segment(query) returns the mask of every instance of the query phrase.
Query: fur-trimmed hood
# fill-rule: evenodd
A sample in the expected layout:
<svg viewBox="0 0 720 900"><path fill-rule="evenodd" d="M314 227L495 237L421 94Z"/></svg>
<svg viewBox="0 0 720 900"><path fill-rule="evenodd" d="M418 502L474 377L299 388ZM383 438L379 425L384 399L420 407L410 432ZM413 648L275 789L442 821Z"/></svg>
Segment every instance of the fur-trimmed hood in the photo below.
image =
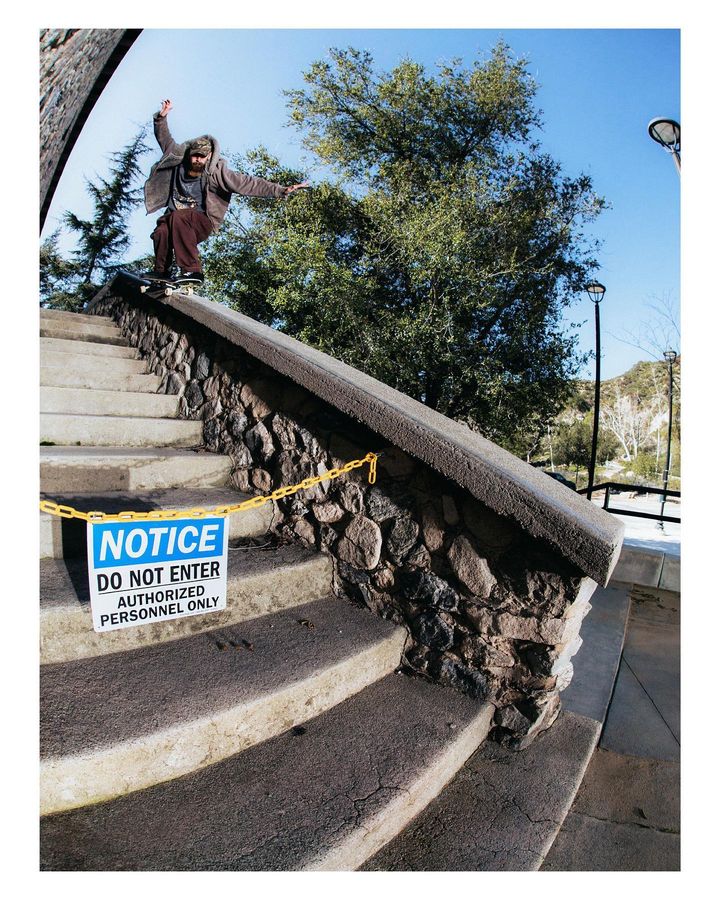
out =
<svg viewBox="0 0 720 900"><path fill-rule="evenodd" d="M171 168L183 161L190 147L195 141L206 140L210 142L212 148L209 161L206 163L205 170L208 173L219 164L220 158L220 146L217 138L209 134L203 134L182 143L175 144L173 149L166 152L157 164L157 168Z"/></svg>

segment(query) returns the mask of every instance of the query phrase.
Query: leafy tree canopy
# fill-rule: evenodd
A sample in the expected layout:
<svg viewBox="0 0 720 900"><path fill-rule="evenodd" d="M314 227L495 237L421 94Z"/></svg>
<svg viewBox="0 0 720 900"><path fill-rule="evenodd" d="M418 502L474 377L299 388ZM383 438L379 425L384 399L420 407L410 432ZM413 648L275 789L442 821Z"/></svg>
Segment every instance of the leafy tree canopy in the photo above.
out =
<svg viewBox="0 0 720 900"><path fill-rule="evenodd" d="M566 401L569 381L581 366L573 336L563 333L561 313L587 282L596 262L582 230L605 206L584 174L571 179L531 138L541 121L535 102L536 89L523 60L514 60L507 45L500 43L486 59L464 69L458 59L431 73L408 59L388 73L376 73L370 54L353 49L334 50L305 73L306 89L287 92L291 121L303 133L305 146L339 177L292 196L285 204L250 199L247 229L232 215L205 257L206 273L218 299L233 297L233 305L371 374L516 451L522 453ZM288 170L261 147L236 163L281 184L302 180L306 173Z"/></svg>

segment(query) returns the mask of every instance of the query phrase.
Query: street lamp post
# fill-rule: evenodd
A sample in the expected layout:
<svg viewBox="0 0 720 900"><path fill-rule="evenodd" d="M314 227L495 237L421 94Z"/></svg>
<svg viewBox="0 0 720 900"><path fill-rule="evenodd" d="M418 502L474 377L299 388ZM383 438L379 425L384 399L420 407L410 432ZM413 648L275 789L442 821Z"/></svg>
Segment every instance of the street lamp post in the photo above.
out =
<svg viewBox="0 0 720 900"><path fill-rule="evenodd" d="M680 141L681 131L679 123L671 119L661 117L651 120L648 126L648 132L651 138L658 143L667 151L671 154L679 176L681 175Z"/></svg>
<svg viewBox="0 0 720 900"><path fill-rule="evenodd" d="M594 413L592 443L591 448L591 456L588 475L589 479L587 491L587 499L592 501L592 490L594 482L599 426L600 394L600 358L601 354L600 333L600 321L599 306L607 289L600 282L595 281L588 284L586 290L595 306L595 328L596 346L595 359L596 357Z"/></svg>
<svg viewBox="0 0 720 900"><path fill-rule="evenodd" d="M673 410L673 366L677 357L677 353L672 350L666 350L664 354L665 359L668 364L669 382L668 380L668 407L669 411L668 426L667 446L665 466L663 476L663 490L660 514L660 523L662 524L667 494L667 489L670 469L671 455L672 418Z"/></svg>

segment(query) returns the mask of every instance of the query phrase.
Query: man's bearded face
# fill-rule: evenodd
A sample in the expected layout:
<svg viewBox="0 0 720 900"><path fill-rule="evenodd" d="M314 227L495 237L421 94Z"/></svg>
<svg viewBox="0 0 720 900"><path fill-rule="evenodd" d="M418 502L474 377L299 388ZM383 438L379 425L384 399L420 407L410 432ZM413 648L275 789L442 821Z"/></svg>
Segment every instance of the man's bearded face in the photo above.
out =
<svg viewBox="0 0 720 900"><path fill-rule="evenodd" d="M209 154L205 155L194 153L189 155L188 170L192 175L200 175L203 171L206 164L209 158Z"/></svg>

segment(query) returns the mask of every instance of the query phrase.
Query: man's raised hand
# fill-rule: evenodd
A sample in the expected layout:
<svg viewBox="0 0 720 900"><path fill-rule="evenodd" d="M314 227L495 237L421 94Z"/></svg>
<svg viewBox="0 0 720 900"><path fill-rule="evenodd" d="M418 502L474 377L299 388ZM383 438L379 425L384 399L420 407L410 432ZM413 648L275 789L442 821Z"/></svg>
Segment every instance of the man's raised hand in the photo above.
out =
<svg viewBox="0 0 720 900"><path fill-rule="evenodd" d="M161 107L158 114L162 117L166 117L169 112L172 108L172 102L170 99L166 99L161 102Z"/></svg>
<svg viewBox="0 0 720 900"><path fill-rule="evenodd" d="M307 188L309 187L309 182L305 180L305 182L286 187L285 190L285 195L286 197L290 194L297 190Z"/></svg>

